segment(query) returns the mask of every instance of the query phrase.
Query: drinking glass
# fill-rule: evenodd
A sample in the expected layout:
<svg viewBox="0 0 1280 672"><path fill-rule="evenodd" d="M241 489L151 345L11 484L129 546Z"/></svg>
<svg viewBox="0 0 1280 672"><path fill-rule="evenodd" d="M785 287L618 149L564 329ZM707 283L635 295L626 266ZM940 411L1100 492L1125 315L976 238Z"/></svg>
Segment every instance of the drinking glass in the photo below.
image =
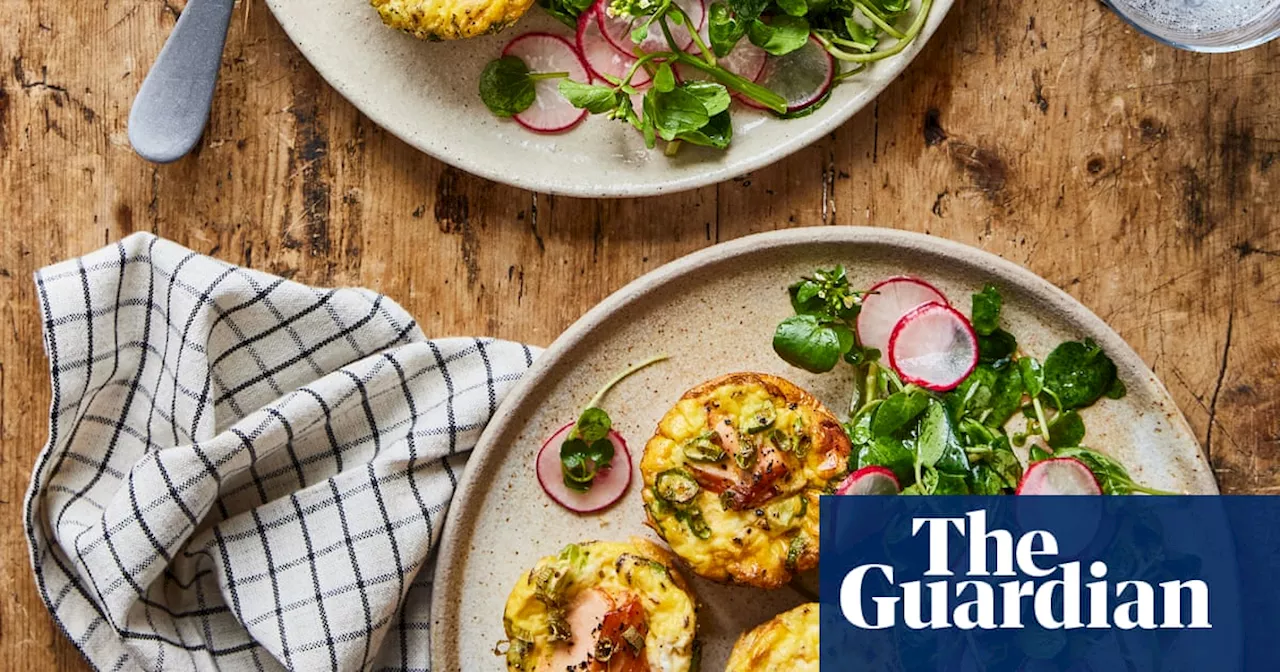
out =
<svg viewBox="0 0 1280 672"><path fill-rule="evenodd" d="M1123 19L1139 31L1167 45L1186 50L1204 52L1226 52L1242 50L1263 44L1280 36L1280 0L1102 0Z"/></svg>

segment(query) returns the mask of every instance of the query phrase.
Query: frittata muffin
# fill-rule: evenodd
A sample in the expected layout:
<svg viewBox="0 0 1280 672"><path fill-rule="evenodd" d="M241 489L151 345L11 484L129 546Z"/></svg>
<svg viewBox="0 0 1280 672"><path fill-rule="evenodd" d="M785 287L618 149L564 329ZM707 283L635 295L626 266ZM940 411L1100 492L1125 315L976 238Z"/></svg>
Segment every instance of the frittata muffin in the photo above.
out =
<svg viewBox="0 0 1280 672"><path fill-rule="evenodd" d="M817 566L819 546L819 496L836 485L847 470L851 443L836 418L815 398L789 381L762 373L735 373L711 380L687 392L661 420L654 436L648 441L640 466L644 481L643 496L649 524L698 575L716 581L771 588L785 585L795 574Z"/></svg>
<svg viewBox="0 0 1280 672"><path fill-rule="evenodd" d="M791 672L819 672L819 604L809 603L785 612L741 635L732 650L725 672L760 672L780 670Z"/></svg>
<svg viewBox="0 0 1280 672"><path fill-rule="evenodd" d="M462 39L498 32L517 21L533 5L533 0L371 0L371 4L379 13L385 24L420 38L434 41Z"/></svg>
<svg viewBox="0 0 1280 672"><path fill-rule="evenodd" d="M505 652L508 672L690 672L699 656L696 641L696 602L681 574L674 569L672 556L648 540L634 538L627 542L594 541L568 545L556 555L545 557L519 578L505 606L504 627L508 639Z"/></svg>

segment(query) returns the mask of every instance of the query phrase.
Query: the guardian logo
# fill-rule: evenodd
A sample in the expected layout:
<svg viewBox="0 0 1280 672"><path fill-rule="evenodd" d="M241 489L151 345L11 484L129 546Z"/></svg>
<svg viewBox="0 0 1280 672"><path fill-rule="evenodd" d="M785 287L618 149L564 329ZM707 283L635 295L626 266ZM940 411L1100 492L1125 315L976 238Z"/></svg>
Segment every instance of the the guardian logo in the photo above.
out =
<svg viewBox="0 0 1280 672"><path fill-rule="evenodd" d="M928 569L922 575L939 579L896 583L891 564L864 564L849 570L840 583L839 606L844 619L859 629L878 630L902 625L913 630L938 629L983 630L1020 629L1032 624L1047 629L1181 630L1210 629L1209 586L1200 579L1162 581L1155 585L1142 580L1114 580L1105 561L1095 560L1083 569L1080 561L1056 562L1060 545L1054 534L1041 530L1026 531L1016 538L1008 529L987 529L986 511L974 510L961 517L911 517L911 536L928 535ZM954 558L949 539L952 528L967 541L967 559ZM1024 623L1024 613L1035 621Z"/></svg>

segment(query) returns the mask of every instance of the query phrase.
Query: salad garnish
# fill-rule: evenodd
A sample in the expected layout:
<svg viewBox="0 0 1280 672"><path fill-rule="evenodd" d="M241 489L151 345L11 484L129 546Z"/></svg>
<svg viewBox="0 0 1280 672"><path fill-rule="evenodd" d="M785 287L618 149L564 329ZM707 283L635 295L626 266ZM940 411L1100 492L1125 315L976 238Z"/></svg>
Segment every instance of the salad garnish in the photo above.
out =
<svg viewBox="0 0 1280 672"><path fill-rule="evenodd" d="M613 443L608 439L613 423L607 412L600 408L600 404L611 389L626 378L644 368L667 359L667 355L659 355L645 360L629 367L607 382L586 405L559 449L564 485L577 492L587 492L591 488L597 472L610 467L615 453Z"/></svg>
<svg viewBox="0 0 1280 672"><path fill-rule="evenodd" d="M1015 492L1024 480L1024 467L1012 448L1030 443L1028 467L1045 460L1071 460L1089 471L1103 494L1172 494L1137 484L1119 462L1083 445L1087 431L1081 411L1103 398L1122 398L1126 390L1111 359L1092 340L1063 342L1042 362L1019 350L1016 337L1001 326L1002 294L990 283L971 297L970 318L953 309L942 293L918 278L891 278L864 292L851 288L844 267L837 266L807 275L788 288L794 313L776 326L773 348L788 363L815 373L831 371L842 359L855 368L855 382L846 429L853 443L848 487L872 474L888 483L873 467L887 470L906 494L1006 494ZM866 342L884 340L886 314L897 322L889 339L888 356ZM1031 490L1046 492L1058 480L1038 476ZM1005 425L1020 414L1026 429L1010 434ZM928 329L909 327L928 313L934 315ZM1072 473L1070 468L1056 466L1041 474ZM967 352L971 340L965 334L976 335L976 352ZM965 366L969 371L957 380L946 380Z"/></svg>
<svg viewBox="0 0 1280 672"><path fill-rule="evenodd" d="M911 0L733 0L705 5L699 0L639 0L540 0L540 4L556 18L576 29L578 54L591 70L582 82L564 70L537 71L510 53L488 64L480 81L480 97L495 116L513 117L535 105L547 91L534 86L539 81L558 79L559 100L537 103L551 108L563 100L586 112L630 124L641 132L648 147L654 148L659 137L667 143L666 152L672 155L685 143L725 149L732 141L731 98L788 119L814 112L829 98L831 89L875 61L900 53L919 35L927 19L933 0L921 0L908 25L898 28L911 12ZM552 132L566 129L561 125L524 124L534 130Z"/></svg>

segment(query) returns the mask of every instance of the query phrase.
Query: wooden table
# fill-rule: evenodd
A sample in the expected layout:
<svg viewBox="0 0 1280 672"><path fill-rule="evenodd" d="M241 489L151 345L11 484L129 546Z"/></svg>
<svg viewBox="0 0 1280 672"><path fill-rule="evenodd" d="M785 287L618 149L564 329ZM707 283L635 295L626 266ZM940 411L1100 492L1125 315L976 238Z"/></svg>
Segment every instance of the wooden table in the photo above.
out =
<svg viewBox="0 0 1280 672"><path fill-rule="evenodd" d="M31 274L42 265L92 250L134 231L149 230L233 262L323 285L362 285L387 293L416 315L429 335L485 334L545 345L586 309L631 279L689 251L752 232L791 226L870 224L923 231L984 248L1030 268L1078 298L1118 330L1164 380L1206 446L1225 492L1280 492L1280 42L1242 54L1208 56L1178 52L1138 36L1095 1L962 0L915 63L870 108L818 143L773 166L716 186L655 199L593 201L547 196L484 182L417 153L364 118L316 76L259 0L243 0L230 34L210 127L196 154L172 166L153 167L132 155L125 135L129 104L182 6L177 0L125 0L102 3L0 2L0 553L0 669L85 669L77 652L55 629L36 593L21 529L22 501L36 454L45 438L49 390Z"/></svg>

